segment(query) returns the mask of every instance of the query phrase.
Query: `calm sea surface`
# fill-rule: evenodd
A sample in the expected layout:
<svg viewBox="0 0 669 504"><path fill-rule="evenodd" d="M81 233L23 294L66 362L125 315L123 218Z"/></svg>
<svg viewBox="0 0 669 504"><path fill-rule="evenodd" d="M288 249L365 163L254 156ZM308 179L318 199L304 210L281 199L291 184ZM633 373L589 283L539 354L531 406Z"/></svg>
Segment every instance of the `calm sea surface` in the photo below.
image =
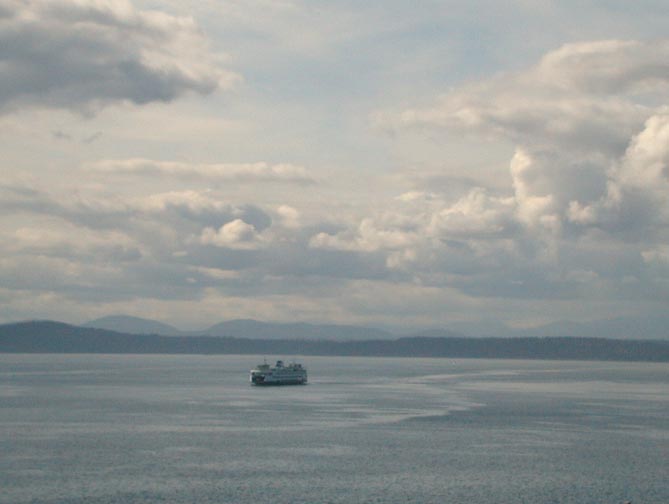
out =
<svg viewBox="0 0 669 504"><path fill-rule="evenodd" d="M309 368L310 385L298 387L254 388L248 384L248 370L259 361L255 356L221 356L0 355L0 503L8 503L385 503L622 503L669 503L669 364L589 362L305 357L297 359Z"/></svg>

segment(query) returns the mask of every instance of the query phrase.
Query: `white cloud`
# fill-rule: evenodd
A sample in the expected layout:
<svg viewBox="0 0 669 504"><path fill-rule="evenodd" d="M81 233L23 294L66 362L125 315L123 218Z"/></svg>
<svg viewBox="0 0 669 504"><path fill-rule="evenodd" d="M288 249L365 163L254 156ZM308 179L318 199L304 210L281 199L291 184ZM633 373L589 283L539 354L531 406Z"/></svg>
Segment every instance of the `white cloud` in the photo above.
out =
<svg viewBox="0 0 669 504"><path fill-rule="evenodd" d="M555 213L555 197L551 193L552 187L547 187L545 192L536 192L538 184L536 179L544 175L545 167L538 167L534 159L526 152L518 150L511 162L511 172L513 180L515 198L518 219L527 225L534 226L541 223L552 222L559 218Z"/></svg>
<svg viewBox="0 0 669 504"><path fill-rule="evenodd" d="M642 251L642 255L643 259L646 263L653 264L653 263L662 265L669 266L669 245L661 245L651 249Z"/></svg>
<svg viewBox="0 0 669 504"><path fill-rule="evenodd" d="M129 1L121 0L0 0L0 9L8 14L0 18L0 63L4 77L0 86L0 112L27 106L44 106L90 112L109 103L125 101L141 104L156 101L170 101L188 91L204 94L220 88L228 88L240 78L230 71L224 70L192 18L172 16L161 12L137 10Z"/></svg>
<svg viewBox="0 0 669 504"><path fill-rule="evenodd" d="M236 219L223 225L217 230L213 228L206 228L202 233L200 239L201 243L208 245L213 245L218 247L235 249L248 250L255 249L263 245L263 239L254 227L240 219Z"/></svg>
<svg viewBox="0 0 669 504"><path fill-rule="evenodd" d="M233 316L327 319L431 324L485 315L549 320L578 310L582 319L592 315L585 306L620 306L626 302L659 304L665 291L652 289L654 273L666 271L667 118L658 103L667 101L666 43L615 41L573 43L548 53L529 68L458 85L475 65L479 76L487 70L474 59L454 77L445 61L458 51L423 34L421 41L398 41L398 35L427 25L398 18L397 10L372 6L370 11L295 2L208 2L204 10L229 19L200 19L219 47L233 47L250 80L232 104L220 96L180 101L170 107L113 107L88 120L66 110L92 110L107 103L169 101L187 92L204 93L229 86L223 66L192 19L140 10L124 2L0 2L6 6L0 37L14 44L0 44L0 64L23 65L37 75L35 87L26 87L23 73L0 89L2 111L33 105L41 108L5 116L2 124L22 124L4 144L14 153L9 164L34 173L35 186L9 187L0 196L2 244L1 284L17 286L27 307L28 293L44 307L58 303L75 313L74 299L103 315L107 309L195 319L201 314L216 322L223 311ZM451 84L456 88L402 111L377 118L396 130L396 137L372 138L363 130L366 107L410 99ZM172 5L172 12L198 12L198 4L153 0L143 5ZM51 36L57 47L17 47L20 37L42 41ZM368 25L369 13L390 12L383 27ZM37 64L51 56L65 76ZM90 145L79 142L99 131L104 135ZM389 65L399 64L413 66L408 76ZM273 161L224 163L220 160L269 159ZM308 35L293 29L306 19ZM411 49L424 44L421 61ZM126 59L137 72L124 72ZM500 63L488 52L490 67ZM424 144L414 138L428 131ZM11 180L23 180L16 169Z"/></svg>
<svg viewBox="0 0 669 504"><path fill-rule="evenodd" d="M669 109L665 109L652 116L646 121L644 129L633 139L625 155L619 171L615 175L616 179L624 186L642 189L651 192L660 199L666 199L669 182Z"/></svg>
<svg viewBox="0 0 669 504"><path fill-rule="evenodd" d="M642 131L631 139L630 144L624 156L610 168L608 174L607 193L598 199L584 204L577 201L570 202L568 215L571 220L583 225L596 226L611 230L632 231L654 228L658 231L669 222L669 112L663 109L648 119Z"/></svg>
<svg viewBox="0 0 669 504"><path fill-rule="evenodd" d="M86 260L95 257L105 261L134 261L141 258L142 253L138 243L126 234L118 231L97 231L84 229L70 224L51 222L51 227L19 227L2 245L6 253L22 255L32 254L39 255L48 255L56 257L77 258ZM77 235L77 240L71 240L72 235Z"/></svg>
<svg viewBox="0 0 669 504"><path fill-rule="evenodd" d="M252 205L233 205L221 198L215 191L207 190L200 191L194 190L173 191L136 198L128 199L127 204L137 215L152 219L161 218L170 218L169 224L176 225L179 219L197 224L224 223L240 218L251 223L257 228L262 230L271 224L271 217L259 207Z"/></svg>
<svg viewBox="0 0 669 504"><path fill-rule="evenodd" d="M288 228L295 229L299 228L301 224L301 217L300 212L296 209L288 205L281 205L275 210L279 217L282 225Z"/></svg>
<svg viewBox="0 0 669 504"><path fill-rule="evenodd" d="M515 154L508 164L511 185L506 192L474 187L452 201L452 195L413 190L403 194L382 214L396 213L395 223L385 217L366 217L335 232L321 232L311 237L311 248L383 254L388 268L427 285L454 286L475 297L495 296L554 298L570 298L587 295L640 295L641 290L628 279L643 277L644 265L661 261L663 249L655 246L667 238L665 230L669 217L669 123L666 110L653 104L669 96L668 44L660 41L657 53L651 50L655 43L606 41L567 45L546 55L538 64L526 71L502 75L445 93L432 107L409 109L397 115L376 117L381 120L390 120L400 136L408 126L429 126L439 130L499 136L517 143Z"/></svg>
<svg viewBox="0 0 669 504"><path fill-rule="evenodd" d="M228 206L223 202L216 199L207 191L185 190L187 191L172 191L164 193L153 194L136 200L136 206L150 212L162 212L172 208L182 208L194 213L201 213L207 211L220 211L227 210Z"/></svg>
<svg viewBox="0 0 669 504"><path fill-rule="evenodd" d="M381 227L383 223L377 222L370 218L365 218L360 223L355 233L344 232L334 235L322 232L317 234L310 239L309 246L316 249L323 249L368 252L373 252L379 250L392 250L401 249L410 245L415 239L415 233L406 230Z"/></svg>
<svg viewBox="0 0 669 504"><path fill-rule="evenodd" d="M161 161L139 158L131 159L103 160L88 164L88 169L105 174L115 175L158 176L172 177L186 179L201 179L212 182L221 181L252 182L280 182L304 184L309 184L314 182L303 167L289 164L269 164L264 162L236 164L224 163L210 163L204 164L167 161Z"/></svg>
<svg viewBox="0 0 669 504"><path fill-rule="evenodd" d="M517 143L516 153L510 163L512 194L496 201L505 201L507 230L512 219L527 232L546 233L551 237L536 235L538 239L555 240L568 223L572 233L579 227L598 226L611 232L645 228L669 216L666 198L669 179L669 130L666 110L653 104L666 102L669 91L669 40L637 41L607 40L567 44L546 54L537 64L523 71L503 74L455 89L441 96L432 106L407 109L399 113L376 116L380 123L402 130L412 125L500 137ZM435 218L436 226L453 234L459 228L474 234L501 228L499 211L490 209L495 198L487 198L479 191L440 211ZM515 215L508 215L511 207Z"/></svg>
<svg viewBox="0 0 669 504"><path fill-rule="evenodd" d="M621 292L632 287L623 278L644 278L640 271L653 260L660 229L651 229L635 244L624 232L656 225L666 204L667 124L666 113L638 100L638 89L661 91L656 79L614 77L617 83L595 85L598 78L606 79L610 72L581 69L563 82L551 83L550 74L564 68L568 58L582 58L594 66L598 55L607 60L616 51L629 51L627 44L580 44L551 53L532 69L464 87L449 94L477 106L473 123L457 110L434 109L442 118L453 112L455 116L442 124L452 129L500 134L519 143L512 159L507 163L510 183L506 191L480 187L467 183L453 183L450 191L410 190L395 198L374 198L367 206L330 213L327 224L311 217L312 210L319 211L323 194L314 192L308 207L309 193L294 207L288 193L277 195L266 211L262 206L231 204L216 190L176 190L134 197L81 197L57 198L45 193L15 191L3 204L8 210L49 214L83 227L107 226L131 236L145 254L142 273L145 278L165 277L171 297L198 292L221 279L240 291L251 292L291 289L298 279L314 276L334 282L354 277L428 286L432 289L451 289L473 298L567 298L593 292L587 288L602 285L601 291ZM87 175L107 180L108 175L159 178L175 187L189 180L243 182L276 181L309 182L308 173L295 165L190 163L133 158L90 163ZM563 133L552 135L526 118L564 125ZM592 136L580 135L580 127L589 129L593 121L604 125ZM215 272L251 272L251 279ZM498 115L500 107L509 107L508 122ZM592 112L602 105L607 106L603 119ZM627 60L630 73L643 71ZM549 100L550 93L556 93L556 104ZM153 258L172 262L153 264ZM598 260L606 253L608 262ZM253 281L269 283L250 286ZM309 227L302 223L309 216Z"/></svg>
<svg viewBox="0 0 669 504"><path fill-rule="evenodd" d="M252 205L233 205L221 199L211 191L174 191L139 197L122 197L97 191L82 192L78 190L75 197L69 193L48 192L28 186L6 186L1 188L0 208L8 215L14 215L15 220L19 215L28 216L31 220L48 218L57 229L65 226L69 231L70 237L77 233L72 230L78 228L95 232L118 232L131 237L138 243L151 248L156 253L164 253L174 247L182 247L193 233L199 234L204 227L218 228L236 220L242 220L260 231L271 226L271 217L259 207ZM44 239L50 236L49 232L44 232Z"/></svg>
<svg viewBox="0 0 669 504"><path fill-rule="evenodd" d="M429 233L437 236L454 239L460 237L469 238L510 236L515 225L514 220L514 215L516 204L513 198L502 198L491 196L483 189L475 188L454 204L446 207L433 214L429 227Z"/></svg>
<svg viewBox="0 0 669 504"><path fill-rule="evenodd" d="M645 92L646 97L664 93L669 89L669 41L642 42L609 40L568 44L549 53L536 65L522 72L501 74L493 78L461 87L443 95L431 107L406 109L398 113L378 114L374 119L380 126L393 128L434 127L475 134L501 137L534 148L552 148L557 144L566 149L579 151L579 155L620 154L632 136L652 110L638 95Z"/></svg>
<svg viewBox="0 0 669 504"><path fill-rule="evenodd" d="M561 88L568 92L573 90L600 95L628 93L637 93L669 90L669 40L656 40L645 42L633 40L604 40L598 41L566 44L560 48L545 55L532 72L532 76L538 81L551 88Z"/></svg>
<svg viewBox="0 0 669 504"><path fill-rule="evenodd" d="M395 198L399 201L410 203L420 201L428 201L432 200L436 197L434 194L421 191L414 190L403 193Z"/></svg>

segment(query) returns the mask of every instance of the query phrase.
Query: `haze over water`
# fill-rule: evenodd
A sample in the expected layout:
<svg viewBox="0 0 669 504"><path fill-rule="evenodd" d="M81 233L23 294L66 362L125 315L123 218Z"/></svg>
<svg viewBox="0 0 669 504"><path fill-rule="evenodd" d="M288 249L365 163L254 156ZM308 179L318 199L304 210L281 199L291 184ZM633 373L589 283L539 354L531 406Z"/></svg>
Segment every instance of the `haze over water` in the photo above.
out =
<svg viewBox="0 0 669 504"><path fill-rule="evenodd" d="M665 364L369 358L298 358L309 368L310 385L302 387L254 388L248 384L248 371L260 358L245 356L0 355L0 502L9 504L104 503L242 503L246 502L419 503L617 503L629 500L635 503L669 502L669 367Z"/></svg>

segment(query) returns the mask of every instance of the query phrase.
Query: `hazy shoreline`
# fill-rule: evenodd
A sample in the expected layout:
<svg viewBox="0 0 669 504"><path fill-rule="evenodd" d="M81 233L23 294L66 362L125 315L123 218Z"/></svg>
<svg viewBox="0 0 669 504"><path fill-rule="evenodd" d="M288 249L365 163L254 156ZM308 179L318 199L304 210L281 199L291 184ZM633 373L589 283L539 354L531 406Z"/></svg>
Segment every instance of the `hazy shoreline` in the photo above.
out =
<svg viewBox="0 0 669 504"><path fill-rule="evenodd" d="M669 362L669 341L657 340L629 340L598 338L557 337L533 337L513 338L435 337L417 336L383 340L339 341L316 339L271 339L218 336L166 336L147 334L130 334L47 321L34 321L0 325L0 352L7 353L182 354L254 354L348 356L476 358L521 359L633 361L658 362Z"/></svg>

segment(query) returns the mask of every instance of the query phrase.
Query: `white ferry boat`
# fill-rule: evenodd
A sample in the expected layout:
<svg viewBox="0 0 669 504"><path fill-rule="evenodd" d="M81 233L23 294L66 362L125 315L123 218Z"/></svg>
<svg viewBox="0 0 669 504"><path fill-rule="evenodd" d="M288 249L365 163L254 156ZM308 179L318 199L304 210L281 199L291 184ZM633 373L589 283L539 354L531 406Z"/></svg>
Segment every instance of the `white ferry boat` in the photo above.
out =
<svg viewBox="0 0 669 504"><path fill-rule="evenodd" d="M301 364L293 363L284 366L283 360L278 360L274 368L265 362L250 371L250 380L251 384L260 386L275 385L299 385L307 383L307 370Z"/></svg>

